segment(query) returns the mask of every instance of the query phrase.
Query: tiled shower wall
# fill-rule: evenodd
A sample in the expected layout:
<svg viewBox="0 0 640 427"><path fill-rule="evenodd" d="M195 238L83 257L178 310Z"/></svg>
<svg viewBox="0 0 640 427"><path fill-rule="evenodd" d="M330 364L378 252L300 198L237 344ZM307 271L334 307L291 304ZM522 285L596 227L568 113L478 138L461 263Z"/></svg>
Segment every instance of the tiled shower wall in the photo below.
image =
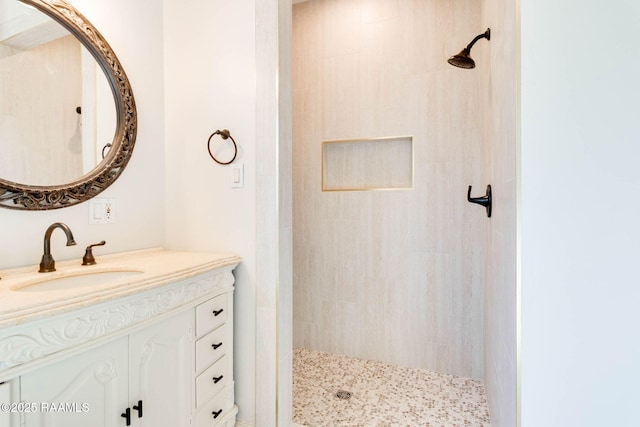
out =
<svg viewBox="0 0 640 427"><path fill-rule="evenodd" d="M484 113L483 128L484 140L488 141L486 161L487 169L496 199L487 237L485 297L485 383L492 427L511 427L516 425L516 235L516 166L518 91L518 59L519 53L516 2L505 0L484 0L483 5L483 23L492 30L490 43L478 49L476 61L487 65L481 69L485 82L481 88L481 101Z"/></svg>
<svg viewBox="0 0 640 427"><path fill-rule="evenodd" d="M473 185L473 196L483 195L486 188L479 103L481 72L452 68L445 60L462 49L475 35L483 32L480 3L463 0L315 0L293 5L293 268L294 346L483 379L483 320L484 238L488 219L482 207L466 202L467 186ZM411 136L413 145L413 188L408 190L323 192L321 181L321 142L328 140L389 137ZM404 167L390 158L386 168Z"/></svg>

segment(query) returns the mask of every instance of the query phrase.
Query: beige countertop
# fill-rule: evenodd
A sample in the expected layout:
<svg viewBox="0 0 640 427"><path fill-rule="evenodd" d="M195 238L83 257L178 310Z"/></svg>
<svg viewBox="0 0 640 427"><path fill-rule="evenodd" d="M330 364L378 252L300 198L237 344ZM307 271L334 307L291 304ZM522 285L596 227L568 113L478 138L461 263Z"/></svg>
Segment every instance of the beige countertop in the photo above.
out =
<svg viewBox="0 0 640 427"><path fill-rule="evenodd" d="M68 261L56 262L56 272L38 273L38 265L0 271L0 327L15 326L31 321L146 291L198 275L205 272L226 267L233 268L242 260L235 255L198 252L169 251L159 248L100 256L96 256L97 265L81 266L81 259ZM73 277L73 286L62 286L57 290L55 285L43 291L43 281Z"/></svg>

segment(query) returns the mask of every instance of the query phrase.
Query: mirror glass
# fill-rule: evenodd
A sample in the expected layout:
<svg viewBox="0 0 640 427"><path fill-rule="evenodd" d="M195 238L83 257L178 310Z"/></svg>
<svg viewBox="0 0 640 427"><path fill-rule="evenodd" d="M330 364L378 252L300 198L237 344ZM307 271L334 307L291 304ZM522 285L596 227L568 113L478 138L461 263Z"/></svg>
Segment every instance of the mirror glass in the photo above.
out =
<svg viewBox="0 0 640 427"><path fill-rule="evenodd" d="M128 161L135 140L136 122L135 104L127 78L113 51L99 33L83 16L64 0L0 0L0 207L19 209L53 209L68 206L89 199L103 190L117 178Z"/></svg>
<svg viewBox="0 0 640 427"><path fill-rule="evenodd" d="M93 170L102 160L102 147L112 140L115 132L115 108L110 88L104 74L91 54L68 30L45 14L16 0L0 0L0 113L0 170L4 179L31 185L53 185L72 181Z"/></svg>

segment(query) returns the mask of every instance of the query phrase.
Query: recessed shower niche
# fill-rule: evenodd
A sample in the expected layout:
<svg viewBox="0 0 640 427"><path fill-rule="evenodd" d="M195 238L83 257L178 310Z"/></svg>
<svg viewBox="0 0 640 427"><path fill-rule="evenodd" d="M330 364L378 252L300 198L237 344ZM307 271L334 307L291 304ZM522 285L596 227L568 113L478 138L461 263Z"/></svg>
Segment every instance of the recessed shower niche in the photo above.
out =
<svg viewBox="0 0 640 427"><path fill-rule="evenodd" d="M400 190L413 188L413 138L408 136L366 139L332 140L322 142L322 191Z"/></svg>

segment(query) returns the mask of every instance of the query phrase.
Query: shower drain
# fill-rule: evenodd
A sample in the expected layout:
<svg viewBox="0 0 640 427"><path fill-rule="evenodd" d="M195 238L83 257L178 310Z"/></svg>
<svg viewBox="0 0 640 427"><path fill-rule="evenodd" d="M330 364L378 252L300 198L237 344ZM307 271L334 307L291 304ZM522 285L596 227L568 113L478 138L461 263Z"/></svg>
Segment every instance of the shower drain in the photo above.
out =
<svg viewBox="0 0 640 427"><path fill-rule="evenodd" d="M336 397L343 400L347 400L351 398L352 397L352 393L348 391L340 390L335 394L335 398Z"/></svg>

